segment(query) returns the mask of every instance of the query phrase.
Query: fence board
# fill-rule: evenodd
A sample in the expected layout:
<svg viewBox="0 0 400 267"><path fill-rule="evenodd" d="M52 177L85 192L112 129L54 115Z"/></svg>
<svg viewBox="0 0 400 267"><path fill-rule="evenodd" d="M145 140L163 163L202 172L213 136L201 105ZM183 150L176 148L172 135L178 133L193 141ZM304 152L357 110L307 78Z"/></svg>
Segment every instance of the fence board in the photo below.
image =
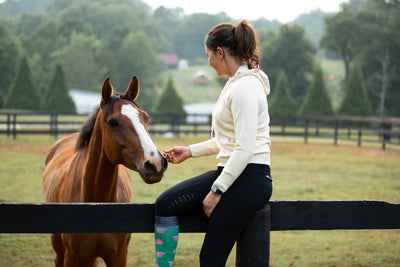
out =
<svg viewBox="0 0 400 267"><path fill-rule="evenodd" d="M112 232L153 233L154 204L139 204L129 203L123 204L89 203L40 204L20 203L0 203L0 233L89 233ZM322 230L345 229L400 229L400 204L395 204L377 201L271 201L271 231L286 230ZM180 218L180 232L205 232L207 225L207 221L204 215L200 211Z"/></svg>
<svg viewBox="0 0 400 267"><path fill-rule="evenodd" d="M400 229L400 204L395 204L377 201L278 201L270 203L271 209L271 230L324 230L347 229Z"/></svg>

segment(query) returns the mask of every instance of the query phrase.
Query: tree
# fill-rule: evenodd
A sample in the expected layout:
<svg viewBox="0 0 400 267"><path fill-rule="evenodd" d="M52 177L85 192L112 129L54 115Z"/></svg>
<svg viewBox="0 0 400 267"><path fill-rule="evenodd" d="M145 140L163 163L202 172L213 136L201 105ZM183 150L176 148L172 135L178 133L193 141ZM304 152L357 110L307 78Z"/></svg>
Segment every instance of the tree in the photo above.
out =
<svg viewBox="0 0 400 267"><path fill-rule="evenodd" d="M183 107L183 101L179 95L178 95L174 86L172 77L169 77L166 86L164 90L159 97L153 111L159 113L164 113L181 114L185 115L186 113ZM157 119L157 122L172 123L174 118L170 117L162 117ZM186 117L179 117L184 120Z"/></svg>
<svg viewBox="0 0 400 267"><path fill-rule="evenodd" d="M342 11L330 16L325 17L325 23L326 31L325 35L321 38L320 46L329 50L335 51L339 52L342 58L345 68L345 79L347 80L349 73L350 65L354 58L357 52L356 48L358 43L359 34L359 25L356 19L356 15L350 8L350 7L344 4L342 7Z"/></svg>
<svg viewBox="0 0 400 267"><path fill-rule="evenodd" d="M399 32L400 22L400 1L385 1L369 0L364 9L359 13L357 18L361 26L359 47L361 53L360 57L365 75L368 91L375 101L374 107L377 108L379 116L384 116L388 111L393 110L393 106L397 106L399 100L397 92L400 84L395 82L400 66L400 36ZM388 100L390 106L386 105ZM393 97L396 101L391 101Z"/></svg>
<svg viewBox="0 0 400 267"><path fill-rule="evenodd" d="M20 14L26 12L39 12L44 10L47 5L48 7L48 4L55 0L34 0L36 1L28 0L21 0L15 1L9 0L2 3L0 5L0 16L12 17L16 17Z"/></svg>
<svg viewBox="0 0 400 267"><path fill-rule="evenodd" d="M194 60L198 58L205 58L204 45L204 39L211 28L216 25L223 22L230 22L231 19L224 13L221 13L217 15L213 15L201 13L197 13L184 17L183 22L179 24L178 30L173 40L174 44L174 49L179 56L179 57L184 58L191 60ZM163 27L169 27L168 24Z"/></svg>
<svg viewBox="0 0 400 267"><path fill-rule="evenodd" d="M298 25L282 25L278 34L274 36L267 42L260 44L261 54L261 66L265 69L268 74L272 84L276 83L279 74L283 69L287 76L292 95L297 102L302 102L309 84L307 77L308 73L312 73L315 49L311 42L306 38L304 29Z"/></svg>
<svg viewBox="0 0 400 267"><path fill-rule="evenodd" d="M0 92L0 109L2 109L4 105L4 97L2 92Z"/></svg>
<svg viewBox="0 0 400 267"><path fill-rule="evenodd" d="M18 66L18 59L19 53L16 42L13 39L4 25L0 22L0 94L6 95L14 77Z"/></svg>
<svg viewBox="0 0 400 267"><path fill-rule="evenodd" d="M40 103L40 99L37 90L32 81L31 72L28 62L27 58L25 55L21 60L19 68L12 84L5 102L5 108L12 109L20 109L35 110L39 109Z"/></svg>
<svg viewBox="0 0 400 267"><path fill-rule="evenodd" d="M271 100L269 102L269 112L271 116L278 115L297 115L298 105L291 95L290 89L288 83L288 79L286 73L282 70L279 75L276 86L274 92L271 96Z"/></svg>
<svg viewBox="0 0 400 267"><path fill-rule="evenodd" d="M43 23L45 23L48 18L46 15L37 13L33 13L27 12L28 13L23 13L19 15L14 24L13 31L15 35L20 36L22 35L29 36Z"/></svg>
<svg viewBox="0 0 400 267"><path fill-rule="evenodd" d="M335 115L329 98L327 93L322 70L320 67L316 67L314 71L313 80L311 85L307 92L306 96L302 105L300 108L299 113L300 115L319 116L330 116Z"/></svg>
<svg viewBox="0 0 400 267"><path fill-rule="evenodd" d="M99 58L101 58L102 47L102 43L93 35L88 36L81 34L72 33L69 44L58 50L53 53L53 58L64 65L67 82L71 88L77 88L89 90L95 90L100 88L100 82L106 75L109 66L105 65L99 63Z"/></svg>
<svg viewBox="0 0 400 267"><path fill-rule="evenodd" d="M75 113L76 109L75 105L72 99L69 95L66 83L64 72L61 64L57 64L52 80L45 94L42 104L42 110L55 112L68 113Z"/></svg>
<svg viewBox="0 0 400 267"><path fill-rule="evenodd" d="M112 76L118 77L115 83L117 88L125 88L127 84L131 81L133 75L137 76L140 82L141 91L138 100L142 105L144 109L151 109L154 101L154 97L155 93L154 88L156 84L156 78L159 62L157 57L146 34L140 30L139 32L128 34L124 40L120 49L116 54L117 68L111 72L113 72Z"/></svg>
<svg viewBox="0 0 400 267"><path fill-rule="evenodd" d="M370 102L368 98L366 90L363 83L363 76L360 68L357 64L353 67L352 67L346 84L345 91L345 95L338 113L342 115L359 116L369 116L372 114L372 110Z"/></svg>

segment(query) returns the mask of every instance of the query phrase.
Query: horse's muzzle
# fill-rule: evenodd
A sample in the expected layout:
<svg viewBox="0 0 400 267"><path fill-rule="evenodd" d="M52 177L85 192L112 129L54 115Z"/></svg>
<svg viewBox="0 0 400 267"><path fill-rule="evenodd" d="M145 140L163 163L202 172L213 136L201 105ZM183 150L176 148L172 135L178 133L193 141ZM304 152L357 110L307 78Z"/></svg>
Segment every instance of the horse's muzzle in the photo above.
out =
<svg viewBox="0 0 400 267"><path fill-rule="evenodd" d="M168 167L168 163L165 157L164 157L160 154L159 153L159 157L150 158L144 162L144 166L143 171L139 171L144 181L149 184L155 183L159 182L162 178L164 173Z"/></svg>

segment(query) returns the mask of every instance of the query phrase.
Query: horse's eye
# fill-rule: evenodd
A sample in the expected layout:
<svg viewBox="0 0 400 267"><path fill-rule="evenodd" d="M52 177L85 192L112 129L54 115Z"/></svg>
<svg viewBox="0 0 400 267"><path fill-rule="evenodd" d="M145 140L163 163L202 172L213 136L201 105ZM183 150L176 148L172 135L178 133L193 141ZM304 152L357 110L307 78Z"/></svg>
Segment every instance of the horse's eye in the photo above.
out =
<svg viewBox="0 0 400 267"><path fill-rule="evenodd" d="M114 128L118 126L119 126L119 124L117 120L113 119L112 119L108 121L108 123L110 127Z"/></svg>

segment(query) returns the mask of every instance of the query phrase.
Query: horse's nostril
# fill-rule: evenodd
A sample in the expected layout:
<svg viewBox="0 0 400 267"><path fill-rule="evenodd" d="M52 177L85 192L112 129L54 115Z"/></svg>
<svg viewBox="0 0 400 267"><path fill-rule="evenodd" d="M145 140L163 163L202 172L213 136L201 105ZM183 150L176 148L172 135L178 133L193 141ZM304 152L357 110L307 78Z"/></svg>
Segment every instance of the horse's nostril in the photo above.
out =
<svg viewBox="0 0 400 267"><path fill-rule="evenodd" d="M157 169L155 165L148 160L148 162L147 160L144 164L145 169L147 173L157 172Z"/></svg>
<svg viewBox="0 0 400 267"><path fill-rule="evenodd" d="M168 162L166 158L163 157L162 159L163 163L163 170L166 170L168 166Z"/></svg>

